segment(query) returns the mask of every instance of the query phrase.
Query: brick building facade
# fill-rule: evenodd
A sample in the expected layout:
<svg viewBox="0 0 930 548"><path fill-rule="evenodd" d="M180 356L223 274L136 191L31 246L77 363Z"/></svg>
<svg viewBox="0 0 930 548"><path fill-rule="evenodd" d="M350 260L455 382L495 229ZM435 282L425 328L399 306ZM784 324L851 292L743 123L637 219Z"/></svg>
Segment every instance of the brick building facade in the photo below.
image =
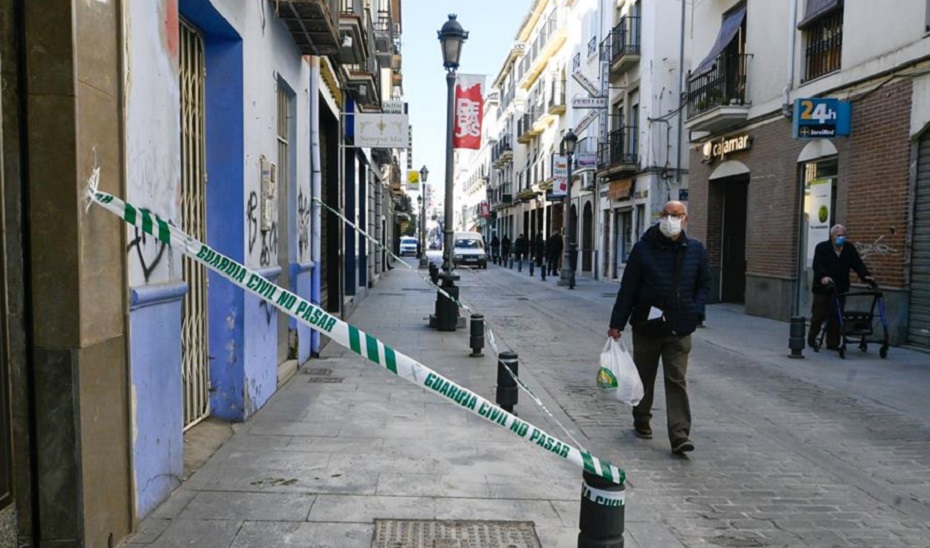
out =
<svg viewBox="0 0 930 548"><path fill-rule="evenodd" d="M830 94L852 103L852 125L849 137L807 140L793 138L791 119L778 112L751 120L741 126L692 142L689 199L689 232L706 243L714 279L713 302L744 302L747 314L786 320L796 314L809 315L810 274L805 272L807 248L818 242L807 242L807 221L803 210L805 184L812 178L833 180L832 204L829 224L843 223L884 292L893 344L905 341L908 302L910 209L913 180L910 169L916 153L911 131L913 86L910 78L885 76ZM747 135L751 143L750 147L710 161L705 153L717 143ZM745 253L744 272L740 264L740 243Z"/></svg>

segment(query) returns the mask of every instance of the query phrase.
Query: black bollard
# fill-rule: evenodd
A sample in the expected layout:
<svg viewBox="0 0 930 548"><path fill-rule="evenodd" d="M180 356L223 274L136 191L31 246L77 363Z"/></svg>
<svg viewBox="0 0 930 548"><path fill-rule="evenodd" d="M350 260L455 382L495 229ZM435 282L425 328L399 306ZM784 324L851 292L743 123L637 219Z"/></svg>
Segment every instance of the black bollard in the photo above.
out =
<svg viewBox="0 0 930 548"><path fill-rule="evenodd" d="M789 347L791 351L790 358L800 359L804 357L802 352L804 348L805 344L806 318L802 316L793 316L790 321L790 326Z"/></svg>
<svg viewBox="0 0 930 548"><path fill-rule="evenodd" d="M484 337L484 317L480 314L472 314L470 317L470 347L472 350L470 357L483 357Z"/></svg>
<svg viewBox="0 0 930 548"><path fill-rule="evenodd" d="M583 475L583 483L579 525L578 548L623 548L624 544L623 538L625 517L625 487L585 471Z"/></svg>
<svg viewBox="0 0 930 548"><path fill-rule="evenodd" d="M438 284L439 267L434 263L430 263L428 268L430 279L433 284Z"/></svg>
<svg viewBox="0 0 930 548"><path fill-rule="evenodd" d="M518 389L516 381L507 371L507 367L512 371L514 376L518 376L518 355L513 352L501 352L498 356L497 387L496 392L496 403L503 409L513 414L513 408L518 402Z"/></svg>
<svg viewBox="0 0 930 548"><path fill-rule="evenodd" d="M545 281L546 279L546 272L548 268L548 265L544 262L542 262L540 268L540 272L541 280Z"/></svg>

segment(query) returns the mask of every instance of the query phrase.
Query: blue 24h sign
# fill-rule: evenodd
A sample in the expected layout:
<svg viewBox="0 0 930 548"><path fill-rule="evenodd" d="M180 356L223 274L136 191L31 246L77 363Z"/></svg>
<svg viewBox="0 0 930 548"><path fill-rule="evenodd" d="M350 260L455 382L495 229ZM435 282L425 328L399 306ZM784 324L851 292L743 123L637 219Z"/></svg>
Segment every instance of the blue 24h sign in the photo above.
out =
<svg viewBox="0 0 930 548"><path fill-rule="evenodd" d="M829 138L839 136L848 136L850 132L851 120L851 102L828 98L807 98L795 100L793 119L793 137L797 139L822 138Z"/></svg>

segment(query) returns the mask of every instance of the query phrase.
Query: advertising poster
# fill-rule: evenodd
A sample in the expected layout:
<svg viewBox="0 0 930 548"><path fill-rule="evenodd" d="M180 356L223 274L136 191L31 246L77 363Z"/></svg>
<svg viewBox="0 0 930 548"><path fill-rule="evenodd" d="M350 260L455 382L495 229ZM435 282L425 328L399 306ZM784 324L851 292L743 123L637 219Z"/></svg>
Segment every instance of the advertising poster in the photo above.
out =
<svg viewBox="0 0 930 548"><path fill-rule="evenodd" d="M561 199L567 194L568 186L568 169L567 156L555 154L552 158L553 164L552 169L553 179L553 183L551 191L551 197L557 199Z"/></svg>
<svg viewBox="0 0 930 548"><path fill-rule="evenodd" d="M805 211L808 222L807 243L807 268L812 266L815 248L818 243L829 239L830 220L832 216L830 211L832 198L832 179L814 179L808 183L808 188L805 194Z"/></svg>
<svg viewBox="0 0 930 548"><path fill-rule="evenodd" d="M479 75L459 74L455 86L455 93L453 143L453 148L480 149L483 109L483 91L485 76Z"/></svg>

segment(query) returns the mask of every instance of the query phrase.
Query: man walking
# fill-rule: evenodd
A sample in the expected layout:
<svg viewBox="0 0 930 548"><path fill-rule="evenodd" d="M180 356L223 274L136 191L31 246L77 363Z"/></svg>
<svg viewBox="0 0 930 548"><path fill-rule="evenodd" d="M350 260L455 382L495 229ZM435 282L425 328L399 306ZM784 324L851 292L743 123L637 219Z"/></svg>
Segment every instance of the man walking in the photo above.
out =
<svg viewBox="0 0 930 548"><path fill-rule="evenodd" d="M610 320L608 336L619 339L628 322L632 328L633 358L644 386L644 398L633 408L634 432L639 438L652 438L651 419L655 384L660 356L662 360L666 401L668 434L673 454L681 454L695 450L690 438L691 416L685 377L691 345L691 333L695 330L709 294L711 282L706 250L701 242L686 235L687 214L685 205L678 201L670 201L663 207L659 223L650 227L633 247L626 266Z"/></svg>
<svg viewBox="0 0 930 548"><path fill-rule="evenodd" d="M832 310L832 301L835 295L848 292L850 287L849 270L854 270L862 281L872 285L876 284L861 259L854 245L846 245L846 229L841 223L830 228L830 239L819 243L815 248L812 267L813 271L811 321L808 336L808 345L817 352L819 348L817 337L825 319L827 323L826 343L827 349L836 350L840 345L840 332L838 318L838 311ZM841 308L846 303L840 295L838 304Z"/></svg>
<svg viewBox="0 0 930 548"><path fill-rule="evenodd" d="M554 276L558 274L558 267L563 247L561 234L557 231L554 231L550 236L546 244L546 253L548 261L549 274Z"/></svg>

